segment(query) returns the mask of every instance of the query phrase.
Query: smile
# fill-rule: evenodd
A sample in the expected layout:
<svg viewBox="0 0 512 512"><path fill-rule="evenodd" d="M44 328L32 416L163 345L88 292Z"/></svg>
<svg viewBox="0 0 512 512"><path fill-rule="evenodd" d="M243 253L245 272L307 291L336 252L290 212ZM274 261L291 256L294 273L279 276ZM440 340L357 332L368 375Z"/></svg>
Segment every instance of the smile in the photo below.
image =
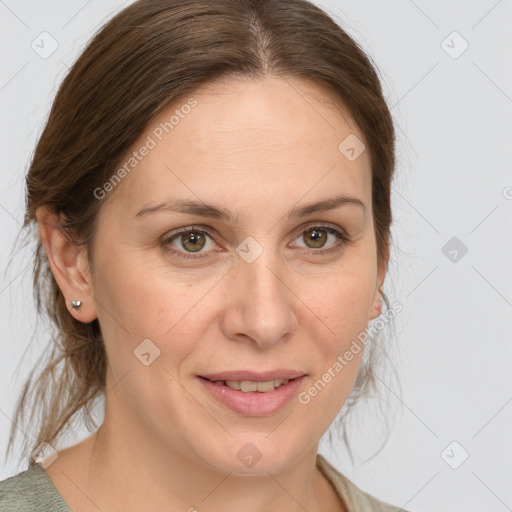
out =
<svg viewBox="0 0 512 512"><path fill-rule="evenodd" d="M307 375L303 375L290 379L279 378L267 380L211 380L202 376L197 377L211 400L243 416L265 416L275 413L289 404L298 393L301 385Z"/></svg>

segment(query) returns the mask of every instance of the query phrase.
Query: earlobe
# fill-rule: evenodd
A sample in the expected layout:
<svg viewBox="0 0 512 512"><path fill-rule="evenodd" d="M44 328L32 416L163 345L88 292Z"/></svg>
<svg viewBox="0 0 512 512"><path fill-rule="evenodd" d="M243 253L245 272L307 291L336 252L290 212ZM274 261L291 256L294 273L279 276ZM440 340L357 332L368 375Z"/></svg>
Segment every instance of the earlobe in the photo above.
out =
<svg viewBox="0 0 512 512"><path fill-rule="evenodd" d="M375 293L372 305L370 309L369 321L370 320L372 320L376 318L381 315L382 309L382 284L375 292Z"/></svg>
<svg viewBox="0 0 512 512"><path fill-rule="evenodd" d="M36 210L39 231L49 263L51 270L64 297L70 314L79 321L86 323L90 322L97 318L96 305L94 299L91 276L86 251L83 246L77 246L70 240L68 235L61 230L58 225L58 216L49 206L43 205Z"/></svg>
<svg viewBox="0 0 512 512"><path fill-rule="evenodd" d="M372 304L370 308L369 320L373 320L382 314L382 303L383 289L382 289L384 282L386 276L389 258L389 246L386 246L384 256L384 260L380 263L378 267L377 278L375 285L376 286L375 290Z"/></svg>

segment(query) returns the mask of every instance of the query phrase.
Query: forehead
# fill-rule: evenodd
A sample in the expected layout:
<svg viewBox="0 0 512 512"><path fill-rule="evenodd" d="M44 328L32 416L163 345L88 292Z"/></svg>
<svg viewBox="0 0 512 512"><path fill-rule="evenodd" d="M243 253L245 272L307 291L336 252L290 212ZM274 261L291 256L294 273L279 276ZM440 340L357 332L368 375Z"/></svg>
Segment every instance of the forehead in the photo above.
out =
<svg viewBox="0 0 512 512"><path fill-rule="evenodd" d="M299 199L299 195L310 194L309 199L331 193L333 186L341 192L359 196L370 194L371 174L369 151L365 150L355 159L347 158L344 141L359 141L358 152L366 143L360 129L325 90L314 84L287 77L268 77L256 80L233 78L221 79L202 87L189 96L184 96L167 107L153 120L133 147L135 151L145 145L151 146L122 183L124 203L129 206L160 199L160 195L185 194L205 198L214 192L216 199L228 202L232 194L245 195L249 201L252 196Z"/></svg>
<svg viewBox="0 0 512 512"><path fill-rule="evenodd" d="M272 76L256 80L245 78L223 78L200 88L193 95L198 105L183 117L169 135L178 134L182 140L194 145L197 150L207 150L209 154L219 152L242 153L260 144L270 151L274 150L279 151L284 145L286 149L294 149L296 153L304 149L302 144L307 143L307 147L321 147L325 152L337 148L337 143L350 134L357 134L360 139L364 138L359 129L347 114L336 103L336 99L317 85L292 78ZM186 98L182 98L180 102L176 102L155 120L156 125L164 124L169 118L169 111L179 110Z"/></svg>

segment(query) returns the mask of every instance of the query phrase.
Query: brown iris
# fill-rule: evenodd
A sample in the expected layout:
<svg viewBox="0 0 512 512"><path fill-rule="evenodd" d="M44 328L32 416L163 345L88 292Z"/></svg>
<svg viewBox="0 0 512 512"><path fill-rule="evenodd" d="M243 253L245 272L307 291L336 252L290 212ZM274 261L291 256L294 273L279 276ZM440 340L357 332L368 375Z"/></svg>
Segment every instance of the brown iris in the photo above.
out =
<svg viewBox="0 0 512 512"><path fill-rule="evenodd" d="M182 243L183 247L191 252L197 252L201 250L204 246L206 241L205 239L205 235L196 231L191 231L181 235L182 237Z"/></svg>
<svg viewBox="0 0 512 512"><path fill-rule="evenodd" d="M304 232L303 238L305 242L308 247L316 248L323 247L327 239L327 234L326 230L318 229L314 228L308 230ZM309 241L313 243L313 245L308 245ZM312 233L308 238L307 233Z"/></svg>

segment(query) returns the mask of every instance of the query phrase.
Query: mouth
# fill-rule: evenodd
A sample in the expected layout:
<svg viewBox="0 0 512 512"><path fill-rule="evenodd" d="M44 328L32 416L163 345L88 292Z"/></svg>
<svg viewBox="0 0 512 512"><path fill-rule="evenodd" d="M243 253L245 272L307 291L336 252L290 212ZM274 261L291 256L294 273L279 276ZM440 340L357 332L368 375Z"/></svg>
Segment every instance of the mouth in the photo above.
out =
<svg viewBox="0 0 512 512"><path fill-rule="evenodd" d="M220 374L201 375L197 376L210 398L237 413L246 416L263 416L273 414L290 402L298 392L301 384L307 376L304 372L290 371L278 371L261 373L247 372L232 372Z"/></svg>

